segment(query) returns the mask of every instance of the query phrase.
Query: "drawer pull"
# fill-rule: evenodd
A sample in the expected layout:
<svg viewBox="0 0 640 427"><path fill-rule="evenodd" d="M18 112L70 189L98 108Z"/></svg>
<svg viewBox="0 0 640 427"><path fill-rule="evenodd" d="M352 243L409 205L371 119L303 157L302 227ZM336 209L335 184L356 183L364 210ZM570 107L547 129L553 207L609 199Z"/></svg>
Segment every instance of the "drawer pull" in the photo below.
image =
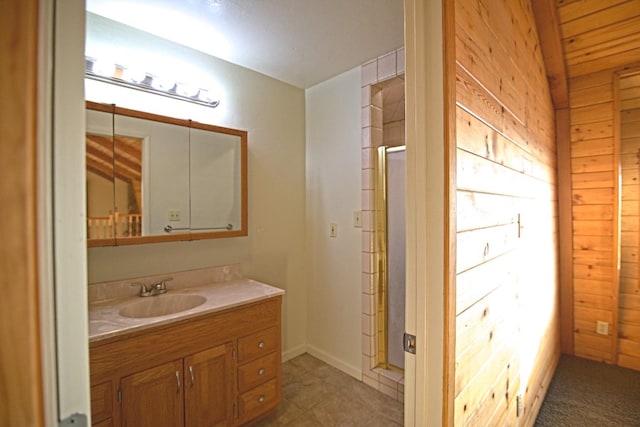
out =
<svg viewBox="0 0 640 427"><path fill-rule="evenodd" d="M265 370L264 368L260 368L258 372L259 375L262 376L264 375L266 371Z"/></svg>
<svg viewBox="0 0 640 427"><path fill-rule="evenodd" d="M258 402L260 403L264 403L265 401L266 400L264 395L262 395L258 398Z"/></svg>
<svg viewBox="0 0 640 427"><path fill-rule="evenodd" d="M260 341L258 345L259 348L262 349L266 346L265 345L264 341Z"/></svg>

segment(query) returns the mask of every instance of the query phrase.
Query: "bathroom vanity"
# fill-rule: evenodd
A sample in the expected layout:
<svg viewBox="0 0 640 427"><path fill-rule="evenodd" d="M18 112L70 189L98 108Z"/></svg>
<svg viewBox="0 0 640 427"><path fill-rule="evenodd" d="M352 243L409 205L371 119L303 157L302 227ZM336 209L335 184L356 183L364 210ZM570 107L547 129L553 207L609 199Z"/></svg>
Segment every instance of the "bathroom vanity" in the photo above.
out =
<svg viewBox="0 0 640 427"><path fill-rule="evenodd" d="M169 281L166 294L142 298L135 295L124 298L108 298L90 303L90 367L92 422L94 426L154 426L234 426L244 424L273 410L281 400L281 306L283 290L245 278L233 278L223 282L190 287L173 286ZM159 307L164 310L178 300L200 303L195 307L183 306L175 313L152 312ZM155 306L149 312L145 306ZM124 290L127 282L119 287ZM94 296L102 291L93 291Z"/></svg>

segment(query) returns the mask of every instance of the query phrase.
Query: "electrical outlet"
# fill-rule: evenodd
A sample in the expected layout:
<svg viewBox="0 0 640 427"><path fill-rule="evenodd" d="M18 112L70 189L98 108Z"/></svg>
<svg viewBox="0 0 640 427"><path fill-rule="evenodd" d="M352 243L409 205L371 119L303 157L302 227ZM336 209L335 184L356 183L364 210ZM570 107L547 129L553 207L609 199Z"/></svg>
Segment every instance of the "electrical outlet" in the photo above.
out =
<svg viewBox="0 0 640 427"><path fill-rule="evenodd" d="M597 320L596 329L597 334L606 335L608 335L609 324L608 322L598 321Z"/></svg>
<svg viewBox="0 0 640 427"><path fill-rule="evenodd" d="M170 211L169 209L168 220L171 221L180 221L181 219L181 214L180 210L175 209L171 209Z"/></svg>
<svg viewBox="0 0 640 427"><path fill-rule="evenodd" d="M336 223L330 223L330 237L334 238L337 237L337 227L338 227Z"/></svg>
<svg viewBox="0 0 640 427"><path fill-rule="evenodd" d="M353 214L353 226L356 228L361 228L362 226L362 212L360 211L355 211Z"/></svg>

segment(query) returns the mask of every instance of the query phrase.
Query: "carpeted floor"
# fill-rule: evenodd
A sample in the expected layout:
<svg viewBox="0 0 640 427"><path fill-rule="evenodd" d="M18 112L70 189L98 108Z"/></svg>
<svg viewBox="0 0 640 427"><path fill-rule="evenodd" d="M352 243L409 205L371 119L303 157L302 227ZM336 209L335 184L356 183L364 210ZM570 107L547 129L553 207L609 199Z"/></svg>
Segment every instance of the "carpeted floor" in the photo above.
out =
<svg viewBox="0 0 640 427"><path fill-rule="evenodd" d="M640 426L640 372L574 357L562 355L546 396L535 423L535 427L627 427Z"/></svg>

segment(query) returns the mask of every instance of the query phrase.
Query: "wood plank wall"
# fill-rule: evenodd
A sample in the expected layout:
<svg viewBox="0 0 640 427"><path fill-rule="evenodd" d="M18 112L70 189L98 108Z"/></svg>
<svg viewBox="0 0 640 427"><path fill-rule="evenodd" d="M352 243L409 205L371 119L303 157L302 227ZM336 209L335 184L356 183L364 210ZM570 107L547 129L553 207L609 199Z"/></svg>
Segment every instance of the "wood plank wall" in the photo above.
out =
<svg viewBox="0 0 640 427"><path fill-rule="evenodd" d="M620 131L621 194L621 261L619 291L619 315L618 319L619 337L617 346L618 354L618 364L624 367L640 370L640 299L639 262L638 257L640 249L640 71L630 75L622 76L619 80Z"/></svg>
<svg viewBox="0 0 640 427"><path fill-rule="evenodd" d="M532 11L527 0L457 0L455 4L456 72L456 189L456 295L454 425L532 425L559 357L558 268L556 153L554 112ZM517 397L522 394L524 413L517 415Z"/></svg>
<svg viewBox="0 0 640 427"><path fill-rule="evenodd" d="M617 217L617 157L615 149L614 108L614 73L623 67L640 62L640 0L608 0L604 1L556 0L565 59L569 80L569 101L570 105L573 233L574 352L577 356L614 363L618 361L618 322ZM597 321L609 322L609 331L605 336L596 332Z"/></svg>

